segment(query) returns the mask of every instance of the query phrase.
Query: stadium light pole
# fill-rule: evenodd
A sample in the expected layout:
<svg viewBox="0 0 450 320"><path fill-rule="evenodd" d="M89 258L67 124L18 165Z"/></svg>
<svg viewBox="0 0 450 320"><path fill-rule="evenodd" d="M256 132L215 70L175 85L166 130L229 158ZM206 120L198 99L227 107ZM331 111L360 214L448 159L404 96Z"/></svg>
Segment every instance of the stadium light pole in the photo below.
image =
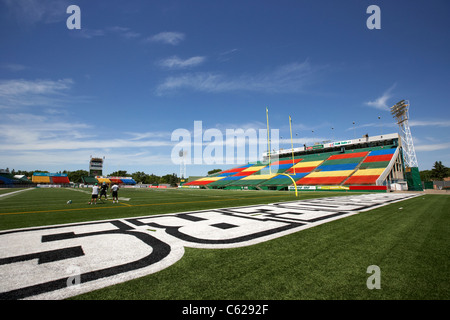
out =
<svg viewBox="0 0 450 320"><path fill-rule="evenodd" d="M407 167L411 168L414 167L418 167L418 163L415 151L411 132L408 120L409 120L409 107L410 103L406 100L402 100L391 107L391 113L394 118L396 118L398 124L402 135L401 137L403 141L403 149L405 152L403 153L405 161Z"/></svg>

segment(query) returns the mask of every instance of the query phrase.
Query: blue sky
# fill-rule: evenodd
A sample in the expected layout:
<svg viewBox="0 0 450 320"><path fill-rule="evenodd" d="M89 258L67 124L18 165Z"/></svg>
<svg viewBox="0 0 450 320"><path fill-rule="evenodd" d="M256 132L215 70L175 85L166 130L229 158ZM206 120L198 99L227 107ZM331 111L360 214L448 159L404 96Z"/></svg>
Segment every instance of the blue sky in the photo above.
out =
<svg viewBox="0 0 450 320"><path fill-rule="evenodd" d="M176 129L194 130L194 121L202 121L203 129L260 129L266 128L265 108L269 107L270 127L279 129L280 147L290 148L288 116L292 117L295 145L312 144L316 141L350 139L356 136L398 132L398 128L388 109L401 99L410 100L410 122L420 169L430 169L436 160L450 167L450 75L450 19L450 3L445 0L419 1L366 1L360 0L330 1L166 1L0 0L0 168L53 171L87 169L90 155L105 157L105 173L118 170L141 171L160 175L179 172L179 166L171 161L171 153L176 143L170 139ZM68 5L77 4L81 10L81 30L69 30L66 25ZM381 10L381 29L369 30L366 25L368 5L377 4ZM187 166L187 175L202 175L212 168L228 168L234 165L192 165Z"/></svg>

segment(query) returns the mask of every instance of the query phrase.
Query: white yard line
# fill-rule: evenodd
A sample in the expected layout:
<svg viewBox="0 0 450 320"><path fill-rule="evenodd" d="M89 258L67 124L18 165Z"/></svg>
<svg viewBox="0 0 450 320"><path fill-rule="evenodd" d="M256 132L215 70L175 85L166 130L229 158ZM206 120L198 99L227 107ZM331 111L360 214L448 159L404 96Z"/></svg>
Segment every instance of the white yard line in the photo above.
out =
<svg viewBox="0 0 450 320"><path fill-rule="evenodd" d="M20 190L7 193L3 194L0 195L0 200L10 196L14 196L18 194L19 193L30 190L34 190L34 188L26 188L28 189L24 189Z"/></svg>

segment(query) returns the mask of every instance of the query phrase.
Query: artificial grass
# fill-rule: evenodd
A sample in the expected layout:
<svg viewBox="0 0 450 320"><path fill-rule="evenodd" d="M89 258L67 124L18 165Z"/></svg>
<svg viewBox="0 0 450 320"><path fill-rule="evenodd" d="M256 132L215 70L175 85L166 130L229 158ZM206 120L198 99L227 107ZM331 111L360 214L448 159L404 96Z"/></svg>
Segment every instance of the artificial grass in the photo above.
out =
<svg viewBox="0 0 450 320"><path fill-rule="evenodd" d="M355 215L252 246L230 249L198 249L186 248L184 257L172 266L157 273L78 296L71 299L163 299L167 300L184 299L193 300L226 299L238 300L243 299L258 300L337 299L450 299L450 276L448 272L450 257L450 197L438 195L424 195L418 197ZM381 271L381 289L368 289L366 283L368 276L367 267L371 265L378 265Z"/></svg>
<svg viewBox="0 0 450 320"><path fill-rule="evenodd" d="M35 188L35 189L0 198L0 230L78 222L131 217L180 212L266 203L330 196L341 196L345 194L334 192L311 192L303 193L297 198L293 192L261 191L190 190L173 190L123 189L119 191L119 197L128 198L130 201L122 201L118 204L114 204L110 201L100 201L95 205L87 205L90 198L90 189L71 189L59 188L53 189ZM72 200L72 204L67 204L67 200Z"/></svg>
<svg viewBox="0 0 450 320"><path fill-rule="evenodd" d="M450 197L443 195L424 195L418 197L355 215L252 246L230 249L199 249L185 248L185 253L181 260L168 268L154 274L78 296L71 299L162 299L166 300L245 299L255 300L276 299L284 300L317 299L450 299L450 277L448 273L450 257ZM123 189L118 196L131 198L116 205L109 201L93 206L86 205L90 194L66 189L37 189L0 198L0 229L5 229L168 213L215 208L296 200L292 192L200 190L155 190ZM378 265L381 271L381 289L369 290L365 284L370 275L366 271L369 265ZM346 193L301 192L299 199L329 196L345 196ZM70 206L65 203L70 199L74 202Z"/></svg>

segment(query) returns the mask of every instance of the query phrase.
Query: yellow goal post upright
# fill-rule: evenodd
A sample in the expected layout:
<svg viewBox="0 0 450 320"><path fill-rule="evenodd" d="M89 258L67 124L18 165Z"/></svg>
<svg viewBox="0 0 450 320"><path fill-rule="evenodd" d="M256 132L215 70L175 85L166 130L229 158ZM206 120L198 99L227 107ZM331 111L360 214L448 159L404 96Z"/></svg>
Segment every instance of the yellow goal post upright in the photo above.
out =
<svg viewBox="0 0 450 320"><path fill-rule="evenodd" d="M268 146L269 170L270 174L272 174L271 169L271 160L270 139L269 121L268 112L268 107L266 107L267 128L267 138ZM291 137L292 157L293 167L294 167L295 163L294 158L294 153L292 135L291 116L289 116L290 132ZM290 178L294 185L295 191L295 196L298 197L298 194L297 185L295 181L290 174L280 173L276 175L282 175L287 177ZM295 168L292 169L294 170L294 176L295 174Z"/></svg>

